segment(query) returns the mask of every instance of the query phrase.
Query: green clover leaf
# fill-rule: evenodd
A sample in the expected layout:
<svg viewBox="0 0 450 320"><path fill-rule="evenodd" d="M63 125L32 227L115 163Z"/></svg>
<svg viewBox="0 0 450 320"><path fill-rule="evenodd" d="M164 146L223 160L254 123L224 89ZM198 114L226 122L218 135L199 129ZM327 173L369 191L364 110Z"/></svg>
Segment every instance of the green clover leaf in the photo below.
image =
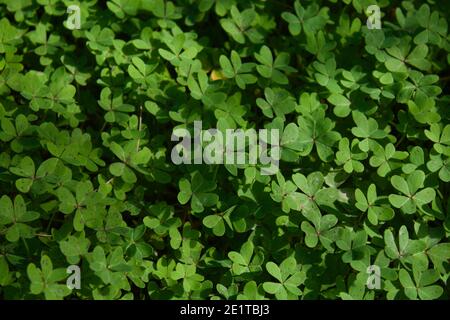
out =
<svg viewBox="0 0 450 320"><path fill-rule="evenodd" d="M179 185L180 191L177 197L180 204L186 204L190 199L192 211L195 213L200 213L204 211L205 207L213 206L219 199L218 195L210 191L216 190L216 185L214 182L205 180L203 176L197 171L195 171L192 176L190 181L184 178L180 180Z"/></svg>
<svg viewBox="0 0 450 320"><path fill-rule="evenodd" d="M25 200L21 195L17 195L14 199L14 203L7 195L3 195L0 199L0 224L2 227L6 227L6 239L11 242L17 242L21 238L25 239L34 237L34 228L28 225L27 223L37 220L40 216L38 212L30 211L27 210Z"/></svg>
<svg viewBox="0 0 450 320"><path fill-rule="evenodd" d="M429 187L419 191L419 189L423 189L423 184L425 180L425 175L423 171L413 171L405 180L403 177L395 175L391 178L391 183L394 187L404 195L391 194L388 199L392 205L397 208L401 208L404 213L411 214L416 212L417 207L420 207L432 201L436 195L435 190Z"/></svg>

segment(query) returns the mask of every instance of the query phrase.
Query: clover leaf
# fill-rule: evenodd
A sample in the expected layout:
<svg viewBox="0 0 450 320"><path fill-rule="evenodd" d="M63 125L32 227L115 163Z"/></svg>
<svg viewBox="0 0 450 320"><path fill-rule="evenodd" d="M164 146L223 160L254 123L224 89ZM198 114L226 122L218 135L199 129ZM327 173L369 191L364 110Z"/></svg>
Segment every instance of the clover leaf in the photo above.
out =
<svg viewBox="0 0 450 320"><path fill-rule="evenodd" d="M378 176L385 177L388 173L402 166L400 160L407 158L408 154L407 152L397 151L396 152L395 147L391 142L386 145L384 151L382 146L376 143L372 144L373 155L370 159L369 163L373 167L378 167L377 172Z"/></svg>
<svg viewBox="0 0 450 320"><path fill-rule="evenodd" d="M89 239L86 239L84 234L80 233L79 235L75 236L69 236L66 241L61 241L59 245L62 253L66 256L69 263L74 264L78 264L80 260L80 257L86 255L88 251L90 244Z"/></svg>
<svg viewBox="0 0 450 320"><path fill-rule="evenodd" d="M278 84L288 84L288 79L285 73L291 73L296 71L296 69L289 66L289 62L290 58L289 54L285 53L281 53L274 59L270 48L265 45L264 44L261 48L259 53L255 53L255 58L260 64L256 66L256 69L261 76L265 78L270 79L274 82Z"/></svg>
<svg viewBox="0 0 450 320"><path fill-rule="evenodd" d="M61 300L70 294L70 290L66 284L59 284L58 282L66 278L66 270L63 268L53 269L52 260L46 255L42 255L40 262L41 268L37 268L35 264L33 263L28 264L27 269L27 275L31 282L30 288L30 292L35 295L43 294L47 300Z"/></svg>
<svg viewBox="0 0 450 320"><path fill-rule="evenodd" d="M439 280L439 273L435 270L428 270L421 272L413 268L413 274L414 282L411 278L410 274L405 269L401 269L399 273L399 278L404 290L405 295L410 299L416 300L418 296L422 300L426 300L437 299L442 295L443 291L442 287L433 284Z"/></svg>
<svg viewBox="0 0 450 320"><path fill-rule="evenodd" d="M282 18L289 24L288 26L290 33L295 36L301 33L302 27L307 34L314 33L320 30L324 27L328 20L328 13L326 8L321 8L314 2L305 9L298 0L296 0L294 4L295 14L288 12L282 12Z"/></svg>
<svg viewBox="0 0 450 320"><path fill-rule="evenodd" d="M392 72L403 73L408 73L408 65L414 66L420 70L426 71L430 68L431 64L426 58L429 50L428 46L424 44L419 45L411 50L411 46L405 38L403 38L399 45L391 47L386 49L387 53L385 61L385 65L388 70Z"/></svg>
<svg viewBox="0 0 450 320"><path fill-rule="evenodd" d="M255 83L258 79L250 73L256 65L253 63L242 63L241 59L238 53L234 49L231 53L231 62L227 57L223 55L220 56L220 64L223 70L224 74L227 78L235 78L236 83L240 89L245 89L247 84L251 84Z"/></svg>
<svg viewBox="0 0 450 320"><path fill-rule="evenodd" d="M362 113L358 111L353 111L352 115L355 123L357 127L352 128L352 134L359 138L364 138L359 144L360 149L366 153L372 146L375 139L381 139L386 137L386 133L382 130L378 129L378 124L376 120L372 118L368 118Z"/></svg>
<svg viewBox="0 0 450 320"><path fill-rule="evenodd" d="M342 261L345 263L355 263L360 260L361 260L367 255L369 250L366 244L367 242L367 235L365 231L360 231L356 233L352 233L349 229L340 229L337 236L336 246L346 252L342 255Z"/></svg>
<svg viewBox="0 0 450 320"><path fill-rule="evenodd" d="M241 12L237 8L236 6L232 5L229 12L231 18L226 18L219 20L222 27L233 39L235 41L241 44L245 43L247 38L253 43L260 43L262 40L262 36L257 27L255 27L255 23L258 19L258 15L254 9L247 9Z"/></svg>
<svg viewBox="0 0 450 320"><path fill-rule="evenodd" d="M95 273L99 277L100 277L105 284L118 285L118 286L123 285L123 281L125 280L125 275L123 272L131 271L131 267L125 262L123 255L123 249L120 247L115 248L107 257L104 250L101 246L96 246L92 252L89 257L89 266Z"/></svg>
<svg viewBox="0 0 450 320"><path fill-rule="evenodd" d="M62 213L67 214L71 214L75 210L73 225L76 231L83 231L85 226L86 225L90 227L98 226L101 220L100 212L104 207L100 201L101 196L93 190L93 185L88 181L84 182L78 182L75 188L75 197L67 187L60 187L56 192L58 198L60 202L59 208Z"/></svg>
<svg viewBox="0 0 450 320"><path fill-rule="evenodd" d="M359 149L359 142L357 139L353 139L350 148L350 143L348 138L344 138L339 141L339 150L336 154L335 162L339 165L343 165L344 170L348 173L352 173L353 171L358 172L364 172L364 166L361 161L367 158L367 154Z"/></svg>
<svg viewBox="0 0 450 320"><path fill-rule="evenodd" d="M259 108L260 107L266 117L273 118L274 116L279 117L282 119L285 119L285 115L294 111L295 107L295 101L285 90L277 88L273 89L267 87L264 92L265 99L259 98L255 101Z"/></svg>
<svg viewBox="0 0 450 320"><path fill-rule="evenodd" d="M305 150L299 153L303 156L305 156L310 154L314 146L316 147L317 153L320 159L327 162L332 160L333 151L332 148L336 142L340 139L340 134L333 130L334 124L331 119L325 117L324 112L320 110L316 110L311 116L301 116L298 118L299 134L299 145Z"/></svg>
<svg viewBox="0 0 450 320"><path fill-rule="evenodd" d="M306 278L304 273L300 269L297 265L295 258L289 257L284 260L280 265L278 265L271 261L267 262L266 267L267 270L270 275L275 278L278 282L264 282L263 285L264 290L268 293L273 294L279 299L283 300L290 299L295 299L302 294L301 290L297 287L304 282Z"/></svg>
<svg viewBox="0 0 450 320"><path fill-rule="evenodd" d="M430 130L425 130L425 134L430 140L434 142L433 146L434 150L441 154L448 156L450 156L450 125L446 125L443 129L437 124L433 124L430 126Z"/></svg>
<svg viewBox="0 0 450 320"><path fill-rule="evenodd" d="M180 192L179 192L177 197L180 204L186 204L190 199L193 212L198 213L203 212L205 208L216 204L219 199L218 195L210 191L216 190L216 185L214 182L203 179L205 178L196 170L192 175L192 176L190 181L185 178L181 179L179 183Z"/></svg>
<svg viewBox="0 0 450 320"><path fill-rule="evenodd" d="M335 241L336 231L333 227L337 224L338 220L334 215L330 214L322 216L316 213L312 214L308 215L310 220L314 225L307 221L303 221L301 225L301 229L305 234L305 243L308 247L312 248L316 247L320 239L320 242L327 251L333 252L331 245Z"/></svg>
<svg viewBox="0 0 450 320"><path fill-rule="evenodd" d="M432 172L438 172L439 177L442 181L446 182L450 182L450 164L449 157L444 157L443 155L437 154L436 154L432 152L430 155L430 161L427 162L427 168Z"/></svg>
<svg viewBox="0 0 450 320"><path fill-rule="evenodd" d="M392 205L397 208L401 208L404 213L411 214L416 212L416 208L433 201L436 195L435 190L429 187L419 191L423 186L425 179L425 175L423 171L413 171L406 179L400 176L394 175L391 179L391 183L394 187L404 195L391 194L388 199Z"/></svg>
<svg viewBox="0 0 450 320"><path fill-rule="evenodd" d="M261 266L264 259L264 255L261 251L256 251L252 242L248 241L241 246L240 252L230 251L228 254L228 256L233 263L232 266L233 273L239 275L250 272L258 272L262 270Z"/></svg>
<svg viewBox="0 0 450 320"><path fill-rule="evenodd" d="M11 242L16 242L21 238L25 239L34 237L34 228L26 223L34 221L39 218L40 214L37 212L27 210L25 200L21 195L17 195L14 199L14 203L7 195L3 195L0 199L0 225L2 228L6 228L6 239Z"/></svg>
<svg viewBox="0 0 450 320"><path fill-rule="evenodd" d="M387 221L391 220L394 216L394 210L386 205L376 205L380 203L379 196L378 198L375 184L371 184L367 191L367 198L365 195L360 189L356 189L355 194L356 203L355 206L360 210L368 213L367 217L371 224L377 225L379 221Z"/></svg>
<svg viewBox="0 0 450 320"><path fill-rule="evenodd" d="M391 230L385 230L384 236L385 246L385 252L388 257L392 259L397 259L403 264L407 263L409 264L416 265L421 264L424 257L419 254L425 250L426 245L423 241L419 240L413 240L409 239L409 234L408 230L406 226L402 225L398 232L398 246L395 241L394 236Z"/></svg>
<svg viewBox="0 0 450 320"><path fill-rule="evenodd" d="M320 212L319 207L332 207L337 197L336 189L332 188L322 188L325 180L321 172L314 172L305 177L302 173L297 173L292 176L292 179L295 184L303 193L296 193L293 197L295 202L301 207L299 207L306 215L311 211L316 213Z"/></svg>

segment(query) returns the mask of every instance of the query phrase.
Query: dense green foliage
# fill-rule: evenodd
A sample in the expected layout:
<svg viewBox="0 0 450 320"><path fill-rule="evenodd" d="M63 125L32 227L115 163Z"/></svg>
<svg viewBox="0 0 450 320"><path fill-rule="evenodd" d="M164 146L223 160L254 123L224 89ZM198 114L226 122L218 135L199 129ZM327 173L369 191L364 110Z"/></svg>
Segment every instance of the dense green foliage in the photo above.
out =
<svg viewBox="0 0 450 320"><path fill-rule="evenodd" d="M81 1L81 30L70 30L66 27L68 0L0 0L0 297L4 299L355 299L449 299L450 209L449 201L450 161L449 85L450 41L447 24L450 10L449 1L380 1L382 30L366 28L366 8L376 1L360 0L285 1L281 0L141 0ZM173 129L192 128L194 120L202 120L204 128L280 129L282 150L279 173L261 176L261 165L174 165L170 159ZM75 264L81 266L81 289L68 289L66 267ZM381 267L381 289L369 289L366 285L369 265Z"/></svg>

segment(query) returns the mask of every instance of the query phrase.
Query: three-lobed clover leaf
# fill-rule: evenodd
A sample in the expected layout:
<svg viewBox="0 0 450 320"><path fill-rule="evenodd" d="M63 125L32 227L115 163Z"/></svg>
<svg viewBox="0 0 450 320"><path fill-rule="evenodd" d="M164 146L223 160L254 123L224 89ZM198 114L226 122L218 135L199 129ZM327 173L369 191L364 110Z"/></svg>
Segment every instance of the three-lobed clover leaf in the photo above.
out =
<svg viewBox="0 0 450 320"><path fill-rule="evenodd" d="M432 151L430 154L430 161L427 162L426 167L432 172L438 172L438 175L441 180L445 182L449 182L450 180L450 157L439 154Z"/></svg>
<svg viewBox="0 0 450 320"><path fill-rule="evenodd" d="M312 34L322 29L329 20L328 13L326 8L320 8L317 3L312 3L305 9L300 2L301 1L296 0L294 3L295 15L290 12L282 12L282 18L288 23L288 27L291 34L295 36L300 34L303 28L305 33Z"/></svg>
<svg viewBox="0 0 450 320"><path fill-rule="evenodd" d="M430 8L427 4L423 4L417 11L417 20L420 26L426 29L418 33L414 38L414 43L419 44L425 44L430 43L438 45L447 32L448 24L445 19L446 18L441 17L438 11L431 12Z"/></svg>
<svg viewBox="0 0 450 320"><path fill-rule="evenodd" d="M430 130L425 130L425 134L433 143L434 141L433 149L440 154L443 154L450 157L450 124L447 124L443 129L437 124L433 124L430 126Z"/></svg>
<svg viewBox="0 0 450 320"><path fill-rule="evenodd" d="M369 162L372 167L378 167L377 172L378 176L385 177L389 173L398 168L403 164L399 161L406 159L409 153L402 151L396 151L395 146L391 143L386 144L385 149L379 144L374 142L372 145L373 156L370 158Z"/></svg>
<svg viewBox="0 0 450 320"><path fill-rule="evenodd" d="M264 44L261 48L259 53L255 53L255 58L260 64L256 66L256 69L261 76L265 78L269 79L278 84L286 84L289 82L287 77L284 73L291 73L297 70L289 65L290 57L288 53L281 53L274 59L270 48L265 45Z"/></svg>
<svg viewBox="0 0 450 320"><path fill-rule="evenodd" d="M357 261L361 260L368 254L369 250L367 244L368 237L366 232L363 230L353 233L350 229L346 228L341 228L338 232L336 242L336 246L340 249L344 251L342 258L343 263L354 263Z"/></svg>
<svg viewBox="0 0 450 320"><path fill-rule="evenodd" d="M151 229L158 235L164 237L169 235L170 239L170 243L171 247L175 249L179 248L181 241L181 235L178 229L182 223L179 217L174 217L174 211L173 207L168 205L164 202L150 205L149 209L150 215L144 217L143 221L144 225Z"/></svg>
<svg viewBox="0 0 450 320"><path fill-rule="evenodd" d="M333 202L338 198L337 190L334 188L324 188L323 185L325 181L322 172L313 172L306 177L302 173L297 173L292 176L292 180L295 184L303 193L296 192L292 195L290 200L293 200L292 206L298 211L302 211L305 215L313 213L316 214L320 214L320 207L327 208L333 207Z"/></svg>
<svg viewBox="0 0 450 320"><path fill-rule="evenodd" d="M185 292L190 292L194 290L197 290L201 288L201 284L204 278L201 274L197 273L197 269L195 265L191 264L185 264L177 263L175 270L171 274L171 278L174 280L178 280L182 279L182 285Z"/></svg>
<svg viewBox="0 0 450 320"><path fill-rule="evenodd" d="M430 187L424 188L425 174L423 171L415 171L408 175L407 179L397 175L394 175L391 179L391 183L396 190L400 191L404 195L393 194L389 195L389 200L392 205L397 208L401 208L404 213L411 214L416 212L417 208L433 201L436 196L436 193L434 189Z"/></svg>
<svg viewBox="0 0 450 320"><path fill-rule="evenodd" d="M386 49L385 64L388 71L399 73L408 73L408 65L415 67L420 70L426 71L431 67L431 62L427 58L428 53L429 49L427 45L423 44L417 46L411 50L411 46L407 38L403 38L399 45L391 47Z"/></svg>
<svg viewBox="0 0 450 320"><path fill-rule="evenodd" d="M353 135L359 138L362 138L363 140L359 142L359 146L362 151L367 152L372 148L375 140L385 138L387 134L382 130L378 129L378 123L375 119L371 118L367 118L364 114L358 111L353 111L352 115L354 121L357 126L352 129Z"/></svg>
<svg viewBox="0 0 450 320"><path fill-rule="evenodd" d="M10 170L13 173L24 178L16 180L16 186L19 191L26 193L29 191L35 179L38 178L35 174L35 166L33 160L27 156L22 159L17 167L11 167Z"/></svg>
<svg viewBox="0 0 450 320"><path fill-rule="evenodd" d="M165 40L165 44L169 47L170 51L163 49L159 49L158 52L161 56L175 66L179 66L183 60L191 60L195 58L198 53L197 47L193 46L189 46L190 43L188 42L184 33L180 33L166 39ZM137 58L135 59L137 60L132 63L139 62L138 66L139 69L141 74L145 76L147 72L143 72L146 70L146 65L141 63L143 61ZM148 68L148 73L153 70ZM140 63L142 67L139 67ZM155 66L151 67L154 69Z"/></svg>
<svg viewBox="0 0 450 320"><path fill-rule="evenodd" d="M29 211L28 212L24 198L20 194L15 197L13 202L9 196L3 195L0 199L0 225L2 228L6 228L6 232L5 236L8 241L13 242L17 242L20 238L25 239L34 237L34 228L27 223L37 220L40 216L39 212Z"/></svg>
<svg viewBox="0 0 450 320"><path fill-rule="evenodd" d="M359 147L359 142L357 139L353 139L350 147L350 143L348 138L344 138L339 141L339 150L336 154L335 162L339 165L343 165L344 170L348 173L352 173L354 171L360 173L364 171L364 166L361 160L365 160L367 157L367 153L360 150Z"/></svg>
<svg viewBox="0 0 450 320"><path fill-rule="evenodd" d="M368 188L367 193L367 197L358 187L355 192L356 207L363 212L367 212L367 217L370 223L374 225L377 225L379 221L388 221L394 218L394 210L386 205L381 205L380 200L381 199L377 196L376 185L372 183Z"/></svg>
<svg viewBox="0 0 450 320"><path fill-rule="evenodd" d="M151 152L147 147L143 147L142 150L138 150L135 142L127 144L123 147L116 142L112 142L110 146L111 151L118 157L121 162L116 162L111 164L109 168L110 173L117 177L121 177L126 183L134 184L137 180L136 175L132 169L144 174L150 174L144 169L140 166L148 163L151 157Z"/></svg>
<svg viewBox="0 0 450 320"><path fill-rule="evenodd" d="M302 150L303 152L305 148L305 144L302 144L299 139L300 137L300 131L298 126L294 123L289 123L283 130L280 145L282 153L281 154L281 158L283 161L296 162L298 159ZM280 118L275 118L274 122L278 120Z"/></svg>
<svg viewBox="0 0 450 320"><path fill-rule="evenodd" d="M71 264L78 264L82 256L87 255L90 244L90 240L86 238L84 232L82 232L76 235L70 236L64 241L60 241L59 245L62 253L66 256L67 260Z"/></svg>
<svg viewBox="0 0 450 320"><path fill-rule="evenodd" d="M320 242L327 251L333 252L331 245L335 240L336 234L336 229L332 228L337 224L338 220L335 215L329 214L322 216L316 212L312 212L307 215L308 219L312 222L312 224L308 221L303 221L301 225L301 229L305 234L305 244L311 248L315 248L320 240Z"/></svg>
<svg viewBox="0 0 450 320"><path fill-rule="evenodd" d="M60 202L59 209L63 214L70 214L75 211L73 222L74 229L77 231L83 231L85 226L88 226L92 228L99 226L102 220L101 212L105 210L101 202L102 196L98 193L94 191L92 183L89 181L81 182L81 181L76 184L75 190L75 197L72 192L72 191L65 187L61 187L57 189L56 194Z"/></svg>
<svg viewBox="0 0 450 320"><path fill-rule="evenodd" d="M222 213L209 215L203 218L203 224L208 228L212 229L212 232L217 236L222 236L225 234L226 230L226 223L232 229L232 225L230 219L230 213L233 211L235 207L231 207Z"/></svg>
<svg viewBox="0 0 450 320"><path fill-rule="evenodd" d="M187 83L189 89L192 97L197 100L201 100L205 105L210 106L217 105L222 103L226 100L226 96L223 92L219 91L217 85L210 83L206 74L202 69L197 74L197 80L192 75L188 78Z"/></svg>
<svg viewBox="0 0 450 320"><path fill-rule="evenodd" d="M331 119L327 118L322 110L316 110L311 116L302 116L298 117L299 137L299 146L304 149L299 155L306 156L310 154L315 145L319 158L323 161L328 162L332 160L333 152L332 146L342 137L338 132L332 130L335 125Z"/></svg>
<svg viewBox="0 0 450 320"><path fill-rule="evenodd" d="M301 271L294 257L290 257L283 260L280 265L278 265L271 261L266 263L266 268L269 274L279 282L264 282L263 287L266 292L275 295L276 298L282 300L291 299L295 299L303 293L298 287L307 279L305 273Z"/></svg>
<svg viewBox="0 0 450 320"><path fill-rule="evenodd" d="M264 254L260 251L256 250L255 253L255 247L251 241L246 241L242 246L239 252L234 251L230 251L228 254L229 259L233 262L232 266L232 270L234 274L239 275L246 273L258 272L262 270L261 266L264 260Z"/></svg>
<svg viewBox="0 0 450 320"><path fill-rule="evenodd" d="M402 264L406 263L414 265L419 265L423 264L423 260L427 258L419 254L424 251L426 247L425 241L417 240L412 240L409 238L409 234L408 230L406 226L402 225L398 232L398 246L395 240L393 233L390 229L385 230L384 235L385 248L384 250L388 258L399 260Z"/></svg>
<svg viewBox="0 0 450 320"><path fill-rule="evenodd" d="M246 85L256 83L257 79L251 72L254 68L256 64L254 63L242 63L241 59L238 53L234 49L231 53L231 62L225 55L221 55L219 59L225 77L230 78L234 78L239 88L244 89L246 88Z"/></svg>
<svg viewBox="0 0 450 320"><path fill-rule="evenodd" d="M11 148L14 152L19 153L29 148L29 145L34 142L27 136L31 133L31 128L28 120L26 116L20 113L15 119L14 123L7 118L6 117L2 117L0 124L1 129L0 134L0 140L6 142L10 142Z"/></svg>
<svg viewBox="0 0 450 320"><path fill-rule="evenodd" d="M425 156L424 152L422 148L418 146L414 146L409 152L409 163L406 164L402 166L402 170L405 174L409 174L421 168L425 163Z"/></svg>
<svg viewBox="0 0 450 320"><path fill-rule="evenodd" d="M316 61L313 64L314 70L315 68L316 73L314 73L314 77L318 84L322 86L327 88L331 93L341 94L343 91L335 78L338 72L336 65L336 61L334 57L329 57L326 61L322 62Z"/></svg>
<svg viewBox="0 0 450 320"><path fill-rule="evenodd" d="M265 99L257 98L256 103L266 117L273 118L275 114L275 116L285 120L285 115L291 113L295 108L295 101L293 97L291 97L287 91L279 88L272 89L268 87L264 91Z"/></svg>
<svg viewBox="0 0 450 320"><path fill-rule="evenodd" d="M40 269L33 263L28 264L27 269L27 275L31 282L30 287L30 292L35 295L43 294L47 300L61 300L72 292L66 284L57 283L64 280L67 278L66 268L62 268L54 269L52 261L47 255L42 255L40 262Z"/></svg>
<svg viewBox="0 0 450 320"><path fill-rule="evenodd" d="M343 118L347 117L350 113L351 111L350 104L351 106L351 101L345 96L341 94L337 93L332 93L327 99L331 104L335 106L334 108L334 112L336 116Z"/></svg>
<svg viewBox="0 0 450 320"><path fill-rule="evenodd" d="M283 175L277 173L277 181L272 181L271 188L272 192L270 195L273 201L281 203L281 208L284 213L289 213L291 209L298 210L300 209L300 204L298 200L298 195L294 192L297 190L297 186L291 181L286 181Z"/></svg>
<svg viewBox="0 0 450 320"><path fill-rule="evenodd" d="M123 250L120 246L116 248L108 254L99 244L94 249L90 254L88 259L89 261L89 266L95 273L99 277L100 277L105 284L110 284L114 286L123 286L126 281L125 271L131 271L131 267L127 264L124 258Z"/></svg>
<svg viewBox="0 0 450 320"><path fill-rule="evenodd" d="M405 295L410 299L415 300L419 298L422 300L428 300L437 299L443 294L443 290L441 286L435 284L439 279L439 273L435 270L431 269L423 271L421 271L413 267L412 271L413 275L413 280L410 274L407 270L403 269L399 270L399 280L403 287Z"/></svg>
<svg viewBox="0 0 450 320"><path fill-rule="evenodd" d="M241 44L245 44L247 38L253 43L260 43L263 39L262 35L259 31L255 26L258 18L257 12L253 8L245 9L241 13L235 5L232 5L229 12L230 14L230 18L226 18L220 19L220 23L223 29L231 36L233 40Z"/></svg>
<svg viewBox="0 0 450 320"><path fill-rule="evenodd" d="M216 183L213 181L205 180L201 173L196 171L192 174L191 181L190 181L185 178L180 179L179 184L180 191L177 197L179 203L185 205L190 199L192 211L195 213L200 213L204 211L205 207L210 207L217 203L219 199L218 195L212 192L216 189Z"/></svg>
<svg viewBox="0 0 450 320"><path fill-rule="evenodd" d="M439 78L437 75L425 75L415 70L409 72L409 77L412 82L406 81L406 80L401 83L401 88L398 93L397 98L398 102L406 103L409 105L410 109L414 114L418 114L417 106L414 106L414 102L420 105L423 109L426 106L422 106L424 100L430 103L431 100L425 100L428 98L434 98L439 95L443 91L440 87L435 85L436 82L438 82ZM433 118L437 118L435 114Z"/></svg>
<svg viewBox="0 0 450 320"><path fill-rule="evenodd" d="M214 112L214 114L217 120L217 129L225 133L227 129L235 129L239 127L247 127L247 122L244 117L248 110L243 106L241 101L242 97L241 93L236 93L235 95L229 96L227 100L222 103L218 105Z"/></svg>

